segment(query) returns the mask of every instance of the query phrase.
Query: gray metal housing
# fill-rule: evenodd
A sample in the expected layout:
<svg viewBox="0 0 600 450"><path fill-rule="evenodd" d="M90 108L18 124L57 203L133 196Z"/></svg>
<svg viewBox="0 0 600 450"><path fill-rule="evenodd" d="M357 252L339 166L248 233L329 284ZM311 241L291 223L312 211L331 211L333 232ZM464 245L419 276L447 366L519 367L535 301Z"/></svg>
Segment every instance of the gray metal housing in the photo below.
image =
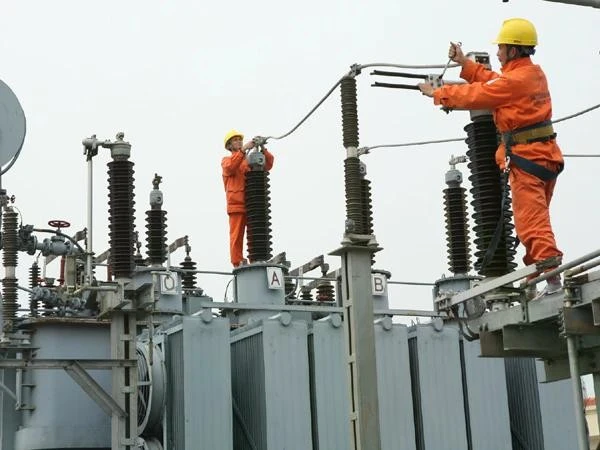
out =
<svg viewBox="0 0 600 450"><path fill-rule="evenodd" d="M25 409L22 415L22 428L17 431L15 449L20 450L85 448L88 449L109 449L111 445L110 418L74 380L63 369L49 369L47 370L29 370L23 372L23 400ZM45 359L110 359L110 334L108 324L89 320L59 319L39 319L34 325L36 330L32 335L32 345L39 348L36 353L36 358ZM90 370L89 373L107 393L111 390L111 370Z"/></svg>
<svg viewBox="0 0 600 450"><path fill-rule="evenodd" d="M198 316L180 318L178 323L168 328L166 332L164 351L167 370L167 396L166 411L163 431L165 450L194 449L212 449L233 450L232 429L232 402L230 377L231 369L229 338L229 320L220 318L214 318L208 310L204 313Z"/></svg>
<svg viewBox="0 0 600 450"><path fill-rule="evenodd" d="M307 325L304 321L292 321L289 313L281 313L277 318L265 320L259 325L233 333L231 341L232 365L233 407L237 411L234 430L234 441L236 450L269 449L302 450L312 450L312 445Z"/></svg>

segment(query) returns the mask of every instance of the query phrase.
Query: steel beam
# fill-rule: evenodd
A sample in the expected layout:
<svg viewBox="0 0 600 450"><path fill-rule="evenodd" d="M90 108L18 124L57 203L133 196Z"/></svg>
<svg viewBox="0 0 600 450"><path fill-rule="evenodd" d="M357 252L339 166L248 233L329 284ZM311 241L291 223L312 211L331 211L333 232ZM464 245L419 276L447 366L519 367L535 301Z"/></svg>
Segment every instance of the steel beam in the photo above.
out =
<svg viewBox="0 0 600 450"><path fill-rule="evenodd" d="M116 367L133 367L137 364L135 361L120 359L85 359L81 360L67 359L34 359L30 360L16 359L4 359L0 361L0 369L14 368L15 369L65 369L75 363L84 369L92 370L101 369L110 369Z"/></svg>
<svg viewBox="0 0 600 450"><path fill-rule="evenodd" d="M331 254L341 255L342 265L342 302L344 310L344 325L346 336L347 359L349 370L350 404L351 440L354 444L353 448L363 450L381 450L380 434L375 342L373 321L374 319L371 286L371 258L375 249L365 246L347 244Z"/></svg>
<svg viewBox="0 0 600 450"><path fill-rule="evenodd" d="M77 361L74 361L64 369L97 404L109 415L117 415L120 417L125 417L126 413L115 401L83 368Z"/></svg>
<svg viewBox="0 0 600 450"><path fill-rule="evenodd" d="M523 268L505 275L489 280L485 280L480 284L468 290L459 293L453 296L449 299L436 301L442 304L444 308L448 308L474 298L490 292L496 289L513 283L521 279L539 272L539 269L534 265L530 265Z"/></svg>

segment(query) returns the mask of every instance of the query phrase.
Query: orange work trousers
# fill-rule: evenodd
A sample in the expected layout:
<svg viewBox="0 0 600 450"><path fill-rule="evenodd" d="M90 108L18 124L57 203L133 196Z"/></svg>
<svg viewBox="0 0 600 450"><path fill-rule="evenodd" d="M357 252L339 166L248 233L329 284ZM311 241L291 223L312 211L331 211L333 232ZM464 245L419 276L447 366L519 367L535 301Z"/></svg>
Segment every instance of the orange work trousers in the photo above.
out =
<svg viewBox="0 0 600 450"><path fill-rule="evenodd" d="M243 244L246 225L246 213L229 213L230 239L230 259L234 267L238 266L243 261Z"/></svg>
<svg viewBox="0 0 600 450"><path fill-rule="evenodd" d="M511 168L509 177L511 190L515 229L519 239L524 246L526 251L523 262L528 265L556 256L562 256L562 252L557 247L550 220L549 207L552 198L556 180L544 181L533 175L528 173L513 165ZM557 170L559 165L549 162L537 162L551 170Z"/></svg>

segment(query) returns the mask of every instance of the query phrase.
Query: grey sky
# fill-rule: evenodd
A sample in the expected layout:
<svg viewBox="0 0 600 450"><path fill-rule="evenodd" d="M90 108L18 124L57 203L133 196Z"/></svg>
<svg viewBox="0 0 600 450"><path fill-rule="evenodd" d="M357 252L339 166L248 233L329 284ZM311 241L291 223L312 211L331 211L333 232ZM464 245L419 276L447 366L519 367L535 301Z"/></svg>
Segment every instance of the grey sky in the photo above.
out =
<svg viewBox="0 0 600 450"><path fill-rule="evenodd" d="M162 175L168 222L168 242L188 233L199 270L229 270L228 228L220 166L224 151L221 138L232 127L251 135L281 135L295 125L353 63L445 64L449 39L462 41L465 50L490 51L495 70L499 68L492 42L504 18L521 16L530 19L538 29L540 44L534 60L546 70L553 98L555 119L600 102L599 11L536 0L434 2L425 7L418 3L382 0L285 2L260 0L253 2L137 1L84 2L80 1L29 2L3 1L0 17L2 68L1 79L13 88L27 115L28 131L21 157L1 182L16 198L24 222L45 228L48 220L60 218L72 222L71 233L86 226L86 168L80 140L94 133L103 139L112 139L119 130L131 141L136 183L136 228L145 240L145 213L155 171ZM274 253L286 251L294 266L337 248L342 236L345 216L340 98L338 90L294 135L268 145L276 158L271 176L272 220ZM466 153L466 144L456 143L401 149L379 149L363 158L372 182L375 232L383 251L376 256L376 267L391 271L394 280L433 282L447 271L442 195L449 156ZM368 69L358 79L361 146L463 136L468 113L443 114L418 92L372 88ZM593 193L600 160L570 159L559 180L551 212L559 246L569 260L596 249L598 214ZM599 153L594 133L599 112L557 125L559 143L564 153ZM95 161L95 250L99 253L108 247L106 164L110 157L105 150ZM431 293L427 287L391 287L392 307L431 309ZM227 278L199 276L199 285L220 302ZM26 269L33 260L21 254L21 284L26 285ZM457 69L447 71L446 79L458 79ZM171 262L179 264L184 255L180 249ZM339 258L327 257L332 267L339 266ZM48 273L57 273L57 261Z"/></svg>

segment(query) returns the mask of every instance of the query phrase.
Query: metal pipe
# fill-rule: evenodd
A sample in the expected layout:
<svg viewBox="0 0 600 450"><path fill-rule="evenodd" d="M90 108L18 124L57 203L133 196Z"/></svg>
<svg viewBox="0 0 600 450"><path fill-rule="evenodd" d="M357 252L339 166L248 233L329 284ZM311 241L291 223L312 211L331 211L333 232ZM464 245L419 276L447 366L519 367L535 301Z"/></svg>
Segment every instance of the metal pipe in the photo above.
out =
<svg viewBox="0 0 600 450"><path fill-rule="evenodd" d="M596 261L586 264L584 264L578 267L568 270L567 269L564 273L565 277L570 277L581 273L600 265L600 260L596 260Z"/></svg>
<svg viewBox="0 0 600 450"><path fill-rule="evenodd" d="M537 277L527 281L524 286L534 285L549 278L559 274L582 263L586 262L596 257L600 256L600 249L595 251L587 254L568 263L561 265L554 269L544 273Z"/></svg>
<svg viewBox="0 0 600 450"><path fill-rule="evenodd" d="M600 0L545 0L548 1L572 5L587 6L595 8L600 8Z"/></svg>
<svg viewBox="0 0 600 450"><path fill-rule="evenodd" d="M93 158L89 157L87 161L88 173L88 177L87 220L87 228L86 251L86 282L91 285L93 277L92 259L93 245Z"/></svg>
<svg viewBox="0 0 600 450"><path fill-rule="evenodd" d="M584 408L583 403L581 382L578 357L576 345L576 337L572 335L568 335L566 339L568 352L569 365L574 399L575 415L577 430L578 450L587 450L589 446L587 439ZM571 301L565 301L565 307L571 307Z"/></svg>

